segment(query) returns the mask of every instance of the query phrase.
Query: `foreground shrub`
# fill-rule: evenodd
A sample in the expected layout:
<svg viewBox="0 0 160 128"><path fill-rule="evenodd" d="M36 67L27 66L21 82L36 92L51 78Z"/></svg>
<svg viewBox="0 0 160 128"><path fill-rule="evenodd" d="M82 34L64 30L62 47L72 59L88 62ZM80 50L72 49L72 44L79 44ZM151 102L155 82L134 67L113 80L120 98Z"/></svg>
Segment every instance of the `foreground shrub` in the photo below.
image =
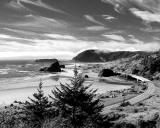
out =
<svg viewBox="0 0 160 128"><path fill-rule="evenodd" d="M143 120L139 120L138 126L140 127L138 128L157 128L156 125L157 125L157 121L155 120L145 120L147 121Z"/></svg>
<svg viewBox="0 0 160 128"><path fill-rule="evenodd" d="M44 96L44 94L42 88L42 82L40 82L39 87L37 90L38 92L33 94L34 99L29 98L30 101L22 102L17 102L17 101L14 103L18 103L17 107L19 110L19 115L21 118L23 122L30 124L32 124L32 127L39 128L40 128L40 127L45 120L52 117L52 118L56 116L56 110L53 105L48 99L48 97Z"/></svg>
<svg viewBox="0 0 160 128"><path fill-rule="evenodd" d="M139 128L159 128L159 126L157 126L159 123L159 118L160 120L159 115L159 113L155 113L151 119L145 120L144 120L143 116L139 118L138 123Z"/></svg>
<svg viewBox="0 0 160 128"><path fill-rule="evenodd" d="M0 128L6 127L10 127L8 128L13 127L14 127L14 126L16 123L17 118L16 115L16 111L11 107L9 107L5 109L3 108L4 109L0 111Z"/></svg>
<svg viewBox="0 0 160 128"><path fill-rule="evenodd" d="M80 75L77 74L77 70L75 68L75 75L73 79L71 79L71 84L65 84L67 85L61 84L60 86L60 90L58 87L57 89L52 91L53 95L54 96L50 96L53 100L55 106L57 107L60 114L60 117L68 120L69 123L70 121L71 126L69 126L75 128L84 127L86 123L86 122L94 127L102 127L104 124L104 119L105 119L101 113L104 106L100 104L100 100L96 97L96 90L92 90L88 88L90 88L90 86L84 86L84 78Z"/></svg>
<svg viewBox="0 0 160 128"><path fill-rule="evenodd" d="M58 117L56 117L52 119L48 119L42 124L42 128L72 128L70 124L70 122L68 122L68 120L64 118Z"/></svg>
<svg viewBox="0 0 160 128"><path fill-rule="evenodd" d="M18 113L19 113L19 111L16 107L12 106L7 106L9 107L2 108L2 110L0 112L0 128L32 128L30 125L30 124L23 122L21 118Z"/></svg>
<svg viewBox="0 0 160 128"><path fill-rule="evenodd" d="M124 107L129 106L131 105L129 101L125 101L121 103L120 106L120 107Z"/></svg>
<svg viewBox="0 0 160 128"><path fill-rule="evenodd" d="M119 123L114 123L116 124L112 127L115 128L137 128L135 125L127 122L117 122Z"/></svg>

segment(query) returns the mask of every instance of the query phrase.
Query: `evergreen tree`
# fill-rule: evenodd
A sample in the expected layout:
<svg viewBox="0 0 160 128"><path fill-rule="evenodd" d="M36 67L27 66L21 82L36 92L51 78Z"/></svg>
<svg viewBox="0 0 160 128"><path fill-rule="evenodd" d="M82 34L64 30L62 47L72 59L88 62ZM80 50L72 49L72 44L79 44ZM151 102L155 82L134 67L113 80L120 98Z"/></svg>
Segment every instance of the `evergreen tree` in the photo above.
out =
<svg viewBox="0 0 160 128"><path fill-rule="evenodd" d="M80 75L77 73L77 69L75 67L74 72L75 75L73 79L71 79L71 84L65 84L67 85L61 84L60 83L60 88L56 88L55 90L52 90L53 96L50 96L53 100L55 106L57 107L61 118L64 119L64 118L68 120L68 122L72 125L71 127L75 128L84 127L87 123L88 127L100 127L101 124L104 120L103 115L101 114L103 107L104 106L100 104L100 100L96 97L96 91L98 90L93 90L90 89L89 90L90 86L84 86L84 78Z"/></svg>
<svg viewBox="0 0 160 128"><path fill-rule="evenodd" d="M33 127L35 127L40 128L42 123L46 120L45 119L49 118L50 117L55 117L56 113L55 108L53 108L53 104L48 100L48 97L44 96L44 93L42 89L42 83L41 81L37 90L38 92L33 94L33 99L29 97L29 101L23 102L19 102L15 101L15 103L18 103L19 113L23 119L22 120L34 125Z"/></svg>

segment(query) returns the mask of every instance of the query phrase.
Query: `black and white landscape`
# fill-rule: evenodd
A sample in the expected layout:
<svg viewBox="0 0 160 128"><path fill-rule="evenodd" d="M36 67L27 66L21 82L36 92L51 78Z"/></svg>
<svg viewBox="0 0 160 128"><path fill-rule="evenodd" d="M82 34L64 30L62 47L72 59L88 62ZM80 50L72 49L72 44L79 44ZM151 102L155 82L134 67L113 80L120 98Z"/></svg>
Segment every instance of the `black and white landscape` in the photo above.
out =
<svg viewBox="0 0 160 128"><path fill-rule="evenodd" d="M160 119L160 63L160 0L0 0L0 128L160 128Z"/></svg>

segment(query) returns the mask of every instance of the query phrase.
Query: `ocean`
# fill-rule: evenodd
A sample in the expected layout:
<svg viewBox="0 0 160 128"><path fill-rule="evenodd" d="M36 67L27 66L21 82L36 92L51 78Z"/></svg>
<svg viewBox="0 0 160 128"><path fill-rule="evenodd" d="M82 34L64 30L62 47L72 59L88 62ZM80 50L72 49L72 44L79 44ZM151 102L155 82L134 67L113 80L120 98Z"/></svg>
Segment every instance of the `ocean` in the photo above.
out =
<svg viewBox="0 0 160 128"><path fill-rule="evenodd" d="M33 60L7 60L3 61L0 61L0 90L6 89L17 88L21 88L16 86L13 86L12 88L12 84L19 83L23 83L29 81L38 81L43 80L41 81L48 79L53 80L55 83L61 79L60 75L64 77L62 80L66 77L70 77L73 76L73 72L72 70L74 66L72 63L68 64L67 65L66 69L64 69L64 72L60 73L48 73L40 72L39 69L43 67L49 66L52 63L50 62L36 62ZM10 85L11 86L6 86L6 85ZM35 85L30 85L33 86Z"/></svg>

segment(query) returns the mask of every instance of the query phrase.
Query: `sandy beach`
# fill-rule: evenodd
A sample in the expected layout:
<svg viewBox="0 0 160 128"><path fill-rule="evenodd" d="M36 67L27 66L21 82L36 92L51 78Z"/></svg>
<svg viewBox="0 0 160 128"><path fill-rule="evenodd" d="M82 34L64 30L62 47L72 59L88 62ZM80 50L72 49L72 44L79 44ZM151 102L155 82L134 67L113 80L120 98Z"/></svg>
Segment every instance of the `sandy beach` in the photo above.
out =
<svg viewBox="0 0 160 128"><path fill-rule="evenodd" d="M7 83L3 83L3 90L1 87L0 94L0 105L7 105L13 103L15 100L22 101L26 100L28 97L32 97L32 94L37 91L36 90L39 84L40 80L38 79L30 79L28 80L22 81L14 83L14 82ZM96 81L94 78L94 83L92 78L89 79L83 84L87 85L92 84L91 88L95 89L99 89L97 91L97 93L105 93L108 91L126 89L131 87L129 86L133 85L130 83L115 77L109 77L104 81L96 79ZM70 83L69 78L67 78L63 76L56 80L56 77L54 76L55 79L50 79L50 77L43 79L42 80L43 84L43 88L44 92L46 95L51 94L51 90L55 89L55 87L59 87L60 83L66 84L64 83Z"/></svg>

